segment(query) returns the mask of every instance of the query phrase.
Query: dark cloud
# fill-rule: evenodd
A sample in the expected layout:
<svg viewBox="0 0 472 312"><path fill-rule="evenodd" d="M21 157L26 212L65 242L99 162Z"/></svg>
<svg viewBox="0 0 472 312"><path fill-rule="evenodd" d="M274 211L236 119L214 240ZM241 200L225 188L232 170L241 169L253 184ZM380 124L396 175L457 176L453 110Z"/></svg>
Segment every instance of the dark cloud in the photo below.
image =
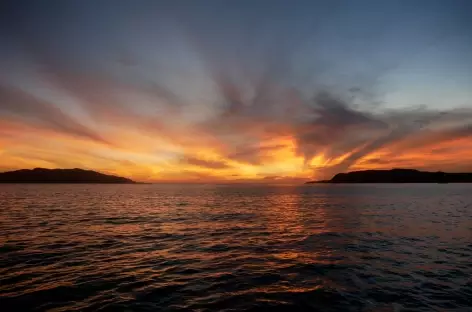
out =
<svg viewBox="0 0 472 312"><path fill-rule="evenodd" d="M286 145L280 144L265 146L260 147L256 146L243 147L243 148L233 153L225 155L230 159L246 163L253 164L260 164L263 160L269 156L272 151L275 151L280 149L286 147Z"/></svg>
<svg viewBox="0 0 472 312"><path fill-rule="evenodd" d="M95 131L87 127L76 120L69 115L65 113L58 107L28 93L13 87L5 86L0 84L0 113L6 113L22 120L30 120L37 125L42 126L64 133L74 136L89 139L102 143L109 144L104 138Z"/></svg>
<svg viewBox="0 0 472 312"><path fill-rule="evenodd" d="M320 152L325 152L330 157L336 157L345 153L353 148L352 141L357 145L366 140L356 136L367 133L369 137L373 131L382 131L389 127L385 122L377 118L373 114L353 109L348 102L344 101L325 91L315 95L314 102L310 108L311 113L303 123L294 125L298 151L302 155L308 160L314 155ZM339 150L336 154L334 149ZM327 151L328 147L332 150Z"/></svg>
<svg viewBox="0 0 472 312"><path fill-rule="evenodd" d="M278 176L265 176L261 179L266 180L277 180L282 178L284 177Z"/></svg>
<svg viewBox="0 0 472 312"><path fill-rule="evenodd" d="M181 161L184 163L201 167L213 169L224 169L231 168L229 165L224 162L220 161L209 160L205 160L194 157L186 157Z"/></svg>

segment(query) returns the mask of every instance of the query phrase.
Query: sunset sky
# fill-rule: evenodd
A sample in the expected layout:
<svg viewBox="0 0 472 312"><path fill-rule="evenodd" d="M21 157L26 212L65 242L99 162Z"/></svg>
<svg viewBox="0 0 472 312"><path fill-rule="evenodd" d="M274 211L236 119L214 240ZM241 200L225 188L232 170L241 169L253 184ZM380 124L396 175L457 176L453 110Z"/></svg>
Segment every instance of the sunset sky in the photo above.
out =
<svg viewBox="0 0 472 312"><path fill-rule="evenodd" d="M377 168L408 168L449 171L472 171L472 0L383 1L274 1L167 1L111 0L29 1L7 0L0 3L0 171L28 168L85 168L124 176L140 181L187 181L286 182L328 178L337 172Z"/></svg>

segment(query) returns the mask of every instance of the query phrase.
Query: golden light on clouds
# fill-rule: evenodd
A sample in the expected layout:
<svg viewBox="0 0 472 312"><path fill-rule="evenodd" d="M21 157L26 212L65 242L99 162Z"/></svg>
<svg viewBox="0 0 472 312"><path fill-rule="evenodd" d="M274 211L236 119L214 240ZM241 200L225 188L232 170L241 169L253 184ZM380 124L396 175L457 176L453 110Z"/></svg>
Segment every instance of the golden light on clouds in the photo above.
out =
<svg viewBox="0 0 472 312"><path fill-rule="evenodd" d="M297 139L293 136L282 135L258 142L246 155L234 151L229 152L223 142L213 145L209 144L212 140L199 140L198 132L193 138L191 131L185 141L193 142L187 146L181 143L181 139L174 141L168 134L161 136L153 131L145 132L122 130L107 138L110 144L89 139L70 135L46 128L13 122L2 122L0 129L2 134L0 144L0 161L3 170L38 167L53 168L66 168L81 167L124 176L140 181L159 182L208 182L287 181L317 178L317 172L322 172L326 168L335 167L362 147L357 145L353 150L332 158L327 158L323 152L330 149L330 145L324 146L320 153L315 153L309 160L297 152ZM428 139L422 138L426 145L418 144L409 147L418 140L418 135L412 135L365 154L353 163L348 170L405 167L410 168L443 169L454 168L455 160L472 159L472 141L470 137L446 138L442 135L430 133ZM435 142L434 137L441 139Z"/></svg>

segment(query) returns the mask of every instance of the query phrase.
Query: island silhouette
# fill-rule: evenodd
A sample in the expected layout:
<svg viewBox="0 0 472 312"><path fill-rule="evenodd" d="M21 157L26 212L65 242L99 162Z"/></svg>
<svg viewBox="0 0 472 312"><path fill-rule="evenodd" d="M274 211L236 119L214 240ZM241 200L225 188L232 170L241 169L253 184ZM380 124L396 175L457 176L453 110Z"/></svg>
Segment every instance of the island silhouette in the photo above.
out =
<svg viewBox="0 0 472 312"><path fill-rule="evenodd" d="M306 184L319 183L472 183L472 173L456 173L434 172L429 172L412 169L393 169L389 170L372 170L356 171L345 173L338 173L329 180L313 181L306 182Z"/></svg>
<svg viewBox="0 0 472 312"><path fill-rule="evenodd" d="M472 183L472 173L457 173L433 172L421 171L413 169L392 169L390 170L372 170L356 171L345 173L338 173L328 180L313 181L309 181L304 184L326 183L330 184L341 183ZM24 169L0 173L0 183L86 183L109 184L134 184L139 183L127 178L119 176L106 174L91 170L86 170L77 168L71 169L54 169L37 168L33 169Z"/></svg>
<svg viewBox="0 0 472 312"><path fill-rule="evenodd" d="M76 169L54 169L36 168L34 169L24 169L0 173L0 183L89 183L112 184L127 184L138 183L130 179L118 176L105 174L94 171L75 168Z"/></svg>

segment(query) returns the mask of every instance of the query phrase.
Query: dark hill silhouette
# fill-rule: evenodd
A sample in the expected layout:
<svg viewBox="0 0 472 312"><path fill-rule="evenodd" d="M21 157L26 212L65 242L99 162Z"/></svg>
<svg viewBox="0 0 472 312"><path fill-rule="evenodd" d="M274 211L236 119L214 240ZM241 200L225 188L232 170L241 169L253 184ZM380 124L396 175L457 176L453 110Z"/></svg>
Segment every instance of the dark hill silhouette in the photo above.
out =
<svg viewBox="0 0 472 312"><path fill-rule="evenodd" d="M373 170L357 171L346 173L337 173L331 180L315 181L311 181L306 183L472 183L472 173L455 173L433 172L427 172L411 169L393 169L391 170Z"/></svg>
<svg viewBox="0 0 472 312"><path fill-rule="evenodd" d="M109 184L116 183L114 184L136 183L132 180L122 177L111 175L103 174L95 171L79 169L52 169L37 168L33 169L25 169L0 173L0 183L105 183Z"/></svg>

